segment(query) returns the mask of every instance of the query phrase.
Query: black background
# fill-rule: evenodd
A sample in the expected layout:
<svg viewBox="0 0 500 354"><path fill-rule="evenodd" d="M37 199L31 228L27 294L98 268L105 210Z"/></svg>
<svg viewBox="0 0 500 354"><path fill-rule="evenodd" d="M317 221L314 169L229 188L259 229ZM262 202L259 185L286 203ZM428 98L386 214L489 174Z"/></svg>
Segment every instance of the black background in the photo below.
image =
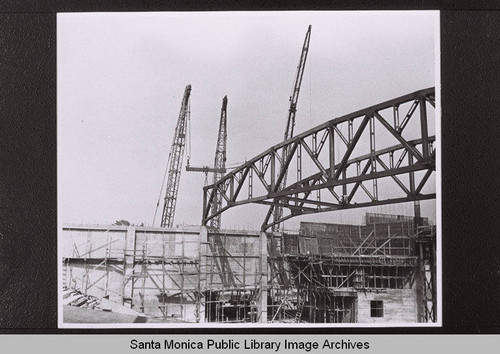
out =
<svg viewBox="0 0 500 354"><path fill-rule="evenodd" d="M378 1L337 1L335 7L325 1L283 3L220 1L200 5L199 1L185 1L151 2L147 5L134 1L95 1L23 1L5 1L0 4L0 268L0 333L218 333L221 329L87 330L57 330L57 194L56 93L56 12L91 11L256 10L441 9L442 127L442 164L443 328L292 329L262 328L253 330L223 329L224 333L412 333L500 333L500 138L500 12L493 9L493 2L429 1L404 1L397 4Z"/></svg>

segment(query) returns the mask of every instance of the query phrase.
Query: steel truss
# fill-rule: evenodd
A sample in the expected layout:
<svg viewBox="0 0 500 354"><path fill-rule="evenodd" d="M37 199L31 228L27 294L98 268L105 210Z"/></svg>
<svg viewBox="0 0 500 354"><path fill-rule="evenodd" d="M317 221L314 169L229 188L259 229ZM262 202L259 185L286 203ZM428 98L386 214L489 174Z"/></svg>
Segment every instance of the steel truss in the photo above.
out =
<svg viewBox="0 0 500 354"><path fill-rule="evenodd" d="M262 225L263 231L294 216L352 208L356 208L436 198L435 192L427 193L423 192L435 168L435 136L429 136L428 114L435 106L435 88L428 88L334 119L272 147L225 175L217 182L204 188L202 225L206 225L211 220L230 208L240 205L254 203L271 206ZM402 196L393 197L385 188L379 190L378 179L390 179L398 186L397 190ZM420 125L416 138L408 139L406 127L414 122ZM295 168L296 181L280 190L285 177ZM273 209L279 206L289 210L288 214L283 214L279 220L272 220ZM377 149L375 145L388 138L399 144ZM314 170L305 177L305 159L309 159ZM215 210L216 196L222 196L222 206ZM282 161L283 150L287 150L286 160ZM359 152L368 147L369 153ZM423 171L423 175L418 176L417 171ZM242 193L244 186L249 193ZM364 183L372 185L367 187Z"/></svg>

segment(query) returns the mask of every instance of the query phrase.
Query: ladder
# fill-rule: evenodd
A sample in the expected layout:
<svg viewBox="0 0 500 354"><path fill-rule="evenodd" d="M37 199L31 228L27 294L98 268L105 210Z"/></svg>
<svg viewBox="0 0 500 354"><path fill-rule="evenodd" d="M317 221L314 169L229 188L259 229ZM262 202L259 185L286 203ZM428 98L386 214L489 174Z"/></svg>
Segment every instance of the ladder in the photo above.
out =
<svg viewBox="0 0 500 354"><path fill-rule="evenodd" d="M297 311L295 319L295 323L299 323L302 317L303 310L305 306L305 301L302 297L301 299L300 297L299 302L297 305Z"/></svg>

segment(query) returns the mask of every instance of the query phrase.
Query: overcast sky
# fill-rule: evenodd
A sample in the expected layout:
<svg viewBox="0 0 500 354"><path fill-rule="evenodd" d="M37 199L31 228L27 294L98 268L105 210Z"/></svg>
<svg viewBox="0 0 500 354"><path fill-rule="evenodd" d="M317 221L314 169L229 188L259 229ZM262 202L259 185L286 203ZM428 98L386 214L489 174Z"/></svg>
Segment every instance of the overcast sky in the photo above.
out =
<svg viewBox="0 0 500 354"><path fill-rule="evenodd" d="M70 223L112 223L123 218L137 224L151 224L156 206L185 86L191 84L191 166L213 165L222 98L228 96L228 127L227 164L236 164L251 158L283 139L289 105L288 101L308 24L312 26L311 42L298 105L295 130L297 134L331 119L404 94L435 86L435 64L438 12L289 12L249 13L218 12L214 13L156 13L58 14L58 206L60 221ZM201 224L203 173L186 172L183 166L174 224ZM268 207L248 205L234 208L222 215L222 226L259 229ZM292 219L286 223L286 228L296 228L301 220L358 223L364 211L348 210ZM368 209L369 211L412 215L412 203ZM422 215L435 220L434 201L422 202ZM161 201L156 222L161 218Z"/></svg>

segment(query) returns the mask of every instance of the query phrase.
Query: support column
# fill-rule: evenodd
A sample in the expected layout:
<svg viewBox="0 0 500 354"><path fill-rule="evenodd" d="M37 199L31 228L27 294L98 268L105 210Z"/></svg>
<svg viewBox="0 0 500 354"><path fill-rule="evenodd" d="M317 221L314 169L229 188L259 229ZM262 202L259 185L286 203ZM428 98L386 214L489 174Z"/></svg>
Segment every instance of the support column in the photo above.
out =
<svg viewBox="0 0 500 354"><path fill-rule="evenodd" d="M267 235L265 232L261 232L259 237L260 257L259 271L261 276L260 283L260 296L258 300L257 307L257 322L267 323L268 282L268 256L267 239Z"/></svg>
<svg viewBox="0 0 500 354"><path fill-rule="evenodd" d="M207 252L208 234L208 230L206 226L201 226L199 237L198 250L198 269L199 267L196 301L196 323L205 323L205 302L206 298L202 295L207 289Z"/></svg>
<svg viewBox="0 0 500 354"><path fill-rule="evenodd" d="M133 276L135 264L136 233L135 226L128 226L126 232L124 243L123 258L123 279L122 300L122 304L127 304L131 307L133 306L134 284L135 280Z"/></svg>
<svg viewBox="0 0 500 354"><path fill-rule="evenodd" d="M425 158L429 156L429 148L428 127L427 118L426 103L425 98L421 98L419 103L420 105L420 114L422 142L422 149L423 157Z"/></svg>

